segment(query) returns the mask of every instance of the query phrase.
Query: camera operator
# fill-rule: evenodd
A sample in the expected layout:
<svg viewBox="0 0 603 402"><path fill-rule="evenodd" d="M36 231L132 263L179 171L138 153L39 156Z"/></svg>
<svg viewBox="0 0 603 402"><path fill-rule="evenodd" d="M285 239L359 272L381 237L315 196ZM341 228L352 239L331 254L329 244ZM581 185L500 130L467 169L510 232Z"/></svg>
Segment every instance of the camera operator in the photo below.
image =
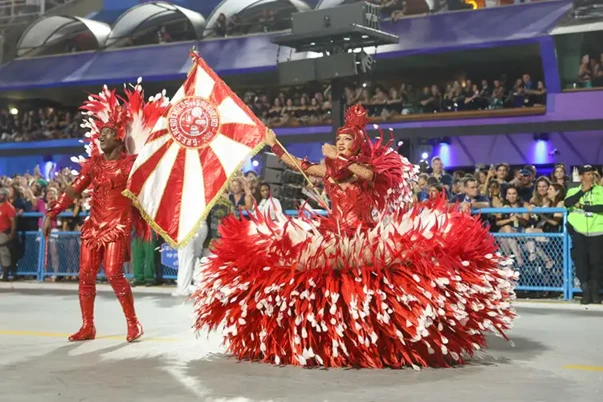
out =
<svg viewBox="0 0 603 402"><path fill-rule="evenodd" d="M572 246L571 254L575 264L577 277L580 281L583 297L580 304L601 303L600 292L603 263L603 187L595 183L595 168L590 165L585 165L578 168L581 185L568 190L564 205L568 210L569 231L572 236Z"/></svg>

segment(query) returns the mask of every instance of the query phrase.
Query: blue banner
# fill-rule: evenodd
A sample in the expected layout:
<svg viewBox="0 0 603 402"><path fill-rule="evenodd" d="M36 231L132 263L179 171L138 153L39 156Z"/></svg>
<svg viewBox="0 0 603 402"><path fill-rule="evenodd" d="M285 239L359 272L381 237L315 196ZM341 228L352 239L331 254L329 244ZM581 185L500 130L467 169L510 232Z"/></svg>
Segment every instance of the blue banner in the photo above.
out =
<svg viewBox="0 0 603 402"><path fill-rule="evenodd" d="M178 254L176 250L175 250L167 244L164 243L161 247L161 261L162 265L166 266L175 270L178 270Z"/></svg>

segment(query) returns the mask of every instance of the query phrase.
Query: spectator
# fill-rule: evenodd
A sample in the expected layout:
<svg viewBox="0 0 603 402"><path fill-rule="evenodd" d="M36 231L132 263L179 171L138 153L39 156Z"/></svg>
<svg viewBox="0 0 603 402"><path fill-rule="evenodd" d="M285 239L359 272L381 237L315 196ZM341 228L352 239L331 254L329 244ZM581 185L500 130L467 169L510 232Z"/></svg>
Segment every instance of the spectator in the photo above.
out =
<svg viewBox="0 0 603 402"><path fill-rule="evenodd" d="M532 197L529 202L529 204L535 207L543 207L548 201L548 189L550 185L549 179L543 176L536 181L535 186Z"/></svg>
<svg viewBox="0 0 603 402"><path fill-rule="evenodd" d="M251 211L254 205L253 198L250 187L247 181L237 177L231 180L230 189L230 193L228 196L229 201L234 205L237 210L245 209Z"/></svg>
<svg viewBox="0 0 603 402"><path fill-rule="evenodd" d="M258 205L257 210L262 216L269 217L273 221L280 219L283 214L282 207L280 201L276 198L272 197L271 186L267 183L262 183L260 186L261 199Z"/></svg>
<svg viewBox="0 0 603 402"><path fill-rule="evenodd" d="M488 184L488 190L487 194L490 201L490 207L495 208L502 208L504 205L501 185L498 181L494 180L490 180Z"/></svg>
<svg viewBox="0 0 603 402"><path fill-rule="evenodd" d="M9 274L12 274L14 279L16 276L16 266L13 260L12 254L14 251L14 241L16 234L17 225L15 208L8 202L9 190L3 187L0 190L0 265L2 265L3 271L2 281L9 281Z"/></svg>
<svg viewBox="0 0 603 402"><path fill-rule="evenodd" d="M592 71L590 65L590 59L589 55L585 55L581 58L578 74L578 81L579 87L584 88L592 88Z"/></svg>
<svg viewBox="0 0 603 402"><path fill-rule="evenodd" d="M544 177L540 177L535 184L533 195L529 202L529 209L538 208L545 208L550 207L550 201L548 197L550 184L548 178ZM544 263L547 269L552 269L555 263L546 254L542 248L536 245L536 243L544 243L548 242L548 239L543 237L536 237L536 242L532 240L526 242L525 244L526 248L529 253L529 260L533 261L539 256ZM543 233L547 223L542 214L530 214L529 227L524 231L527 233Z"/></svg>
<svg viewBox="0 0 603 402"><path fill-rule="evenodd" d="M519 196L524 202L529 202L533 195L534 191L534 180L535 172L533 167L525 165L519 172L519 182L516 186Z"/></svg>
<svg viewBox="0 0 603 402"><path fill-rule="evenodd" d="M216 37L225 37L227 34L227 19L225 14L221 13L218 17L214 30L214 33Z"/></svg>
<svg viewBox="0 0 603 402"><path fill-rule="evenodd" d="M465 100L464 98L465 109L470 110L476 110L480 109L481 104L480 99L480 92L476 84L472 84L470 89L468 85L468 90L466 91Z"/></svg>
<svg viewBox="0 0 603 402"><path fill-rule="evenodd" d="M449 198L448 197L446 190L440 183L432 183L428 188L428 195L430 199L433 199L439 196L445 199Z"/></svg>
<svg viewBox="0 0 603 402"><path fill-rule="evenodd" d="M421 173L418 177L417 183L415 191L417 198L418 201L421 202L429 198L428 189L428 182L429 176L425 173Z"/></svg>
<svg viewBox="0 0 603 402"><path fill-rule="evenodd" d="M530 94L531 96L531 101L533 106L542 106L546 105L546 103L547 95L546 97L547 92L543 81L538 81L537 83L537 87L535 90L531 90Z"/></svg>
<svg viewBox="0 0 603 402"><path fill-rule="evenodd" d="M157 32L158 39L158 43L167 43L172 42L172 38L165 25L161 25L160 29Z"/></svg>
<svg viewBox="0 0 603 402"><path fill-rule="evenodd" d="M58 233L60 225L58 218L51 219L51 234L48 242L49 252L49 266L44 268L52 270L53 274L50 278L50 281L54 282L58 279L57 275L59 271L59 266L60 264L58 250ZM57 189L53 188L49 188L46 194L45 200L41 198L38 198L36 204L35 211L40 213L45 214L59 198L59 193ZM41 231L44 221L43 216L38 219L38 226Z"/></svg>
<svg viewBox="0 0 603 402"><path fill-rule="evenodd" d="M464 194L460 194L454 197L450 201L451 204L459 203L462 211L468 212L472 209L480 209L489 207L490 203L487 197L480 194L477 180L472 176L466 176L462 181L463 190Z"/></svg>
<svg viewBox="0 0 603 402"><path fill-rule="evenodd" d="M547 191L547 206L554 208L564 208L564 201L566 194L566 190L563 185L556 183L551 183ZM553 214L542 214L541 217L547 223L543 226L543 230L545 233L552 232L560 232L563 214L561 213L555 213Z"/></svg>
<svg viewBox="0 0 603 402"><path fill-rule="evenodd" d="M498 109L503 107L504 103L505 91L502 85L500 80L493 80L494 87L490 99L491 109Z"/></svg>
<svg viewBox="0 0 603 402"><path fill-rule="evenodd" d="M440 109L436 106L436 99L431 92L429 87L424 87L423 92L420 98L419 102L422 108L422 113L432 113Z"/></svg>
<svg viewBox="0 0 603 402"><path fill-rule="evenodd" d="M508 214L501 214L496 217L496 225L499 229L499 233L523 233L529 222L529 215L526 213L510 213ZM517 188L511 185L507 189L505 203L503 208L527 208L527 203L520 198ZM516 239L505 238L501 243L503 249L507 255L514 255L520 268L523 264L523 257Z"/></svg>
<svg viewBox="0 0 603 402"><path fill-rule="evenodd" d="M571 181L567 175L566 166L563 164L556 164L554 168L554 170L551 174L550 179L551 183L556 183L561 185L567 188L567 184Z"/></svg>
<svg viewBox="0 0 603 402"><path fill-rule="evenodd" d="M239 24L236 15L234 15L230 17L229 16L226 27L226 35L231 36L236 34L239 29Z"/></svg>
<svg viewBox="0 0 603 402"><path fill-rule="evenodd" d="M451 189L453 180L451 176L444 171L444 164L439 156L434 156L431 161L432 177L436 178L447 190Z"/></svg>
<svg viewBox="0 0 603 402"><path fill-rule="evenodd" d="M592 84L594 87L598 87L603 86L603 53L601 53L598 60L594 63L593 71Z"/></svg>
<svg viewBox="0 0 603 402"><path fill-rule="evenodd" d="M453 195L462 194L462 188L461 179L457 178L454 178L451 190L451 194Z"/></svg>

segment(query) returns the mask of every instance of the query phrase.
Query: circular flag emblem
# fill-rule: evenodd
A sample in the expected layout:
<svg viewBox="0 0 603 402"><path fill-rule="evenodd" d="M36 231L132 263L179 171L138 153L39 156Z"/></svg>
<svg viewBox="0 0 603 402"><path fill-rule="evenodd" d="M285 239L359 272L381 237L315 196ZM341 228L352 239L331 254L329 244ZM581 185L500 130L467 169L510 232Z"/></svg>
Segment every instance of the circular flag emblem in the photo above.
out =
<svg viewBox="0 0 603 402"><path fill-rule="evenodd" d="M167 116L169 132L176 141L183 146L189 148L200 148L205 146L214 139L218 133L220 126L220 117L215 105L200 97L186 97L172 106Z"/></svg>

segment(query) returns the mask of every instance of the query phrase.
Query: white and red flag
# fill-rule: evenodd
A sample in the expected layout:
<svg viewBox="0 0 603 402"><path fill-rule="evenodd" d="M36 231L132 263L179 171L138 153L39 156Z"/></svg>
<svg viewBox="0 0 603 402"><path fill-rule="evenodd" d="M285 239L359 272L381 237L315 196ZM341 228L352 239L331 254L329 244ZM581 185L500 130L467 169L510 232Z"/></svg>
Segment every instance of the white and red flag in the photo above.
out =
<svg viewBox="0 0 603 402"><path fill-rule="evenodd" d="M132 169L125 195L131 198L149 224L173 247L181 247L194 237L200 225L215 202L225 189L231 176L240 169L245 160L262 149L266 131L265 126L203 60L196 52L191 52L193 67L183 85L171 100L169 109L154 127L153 132L139 154Z"/></svg>

